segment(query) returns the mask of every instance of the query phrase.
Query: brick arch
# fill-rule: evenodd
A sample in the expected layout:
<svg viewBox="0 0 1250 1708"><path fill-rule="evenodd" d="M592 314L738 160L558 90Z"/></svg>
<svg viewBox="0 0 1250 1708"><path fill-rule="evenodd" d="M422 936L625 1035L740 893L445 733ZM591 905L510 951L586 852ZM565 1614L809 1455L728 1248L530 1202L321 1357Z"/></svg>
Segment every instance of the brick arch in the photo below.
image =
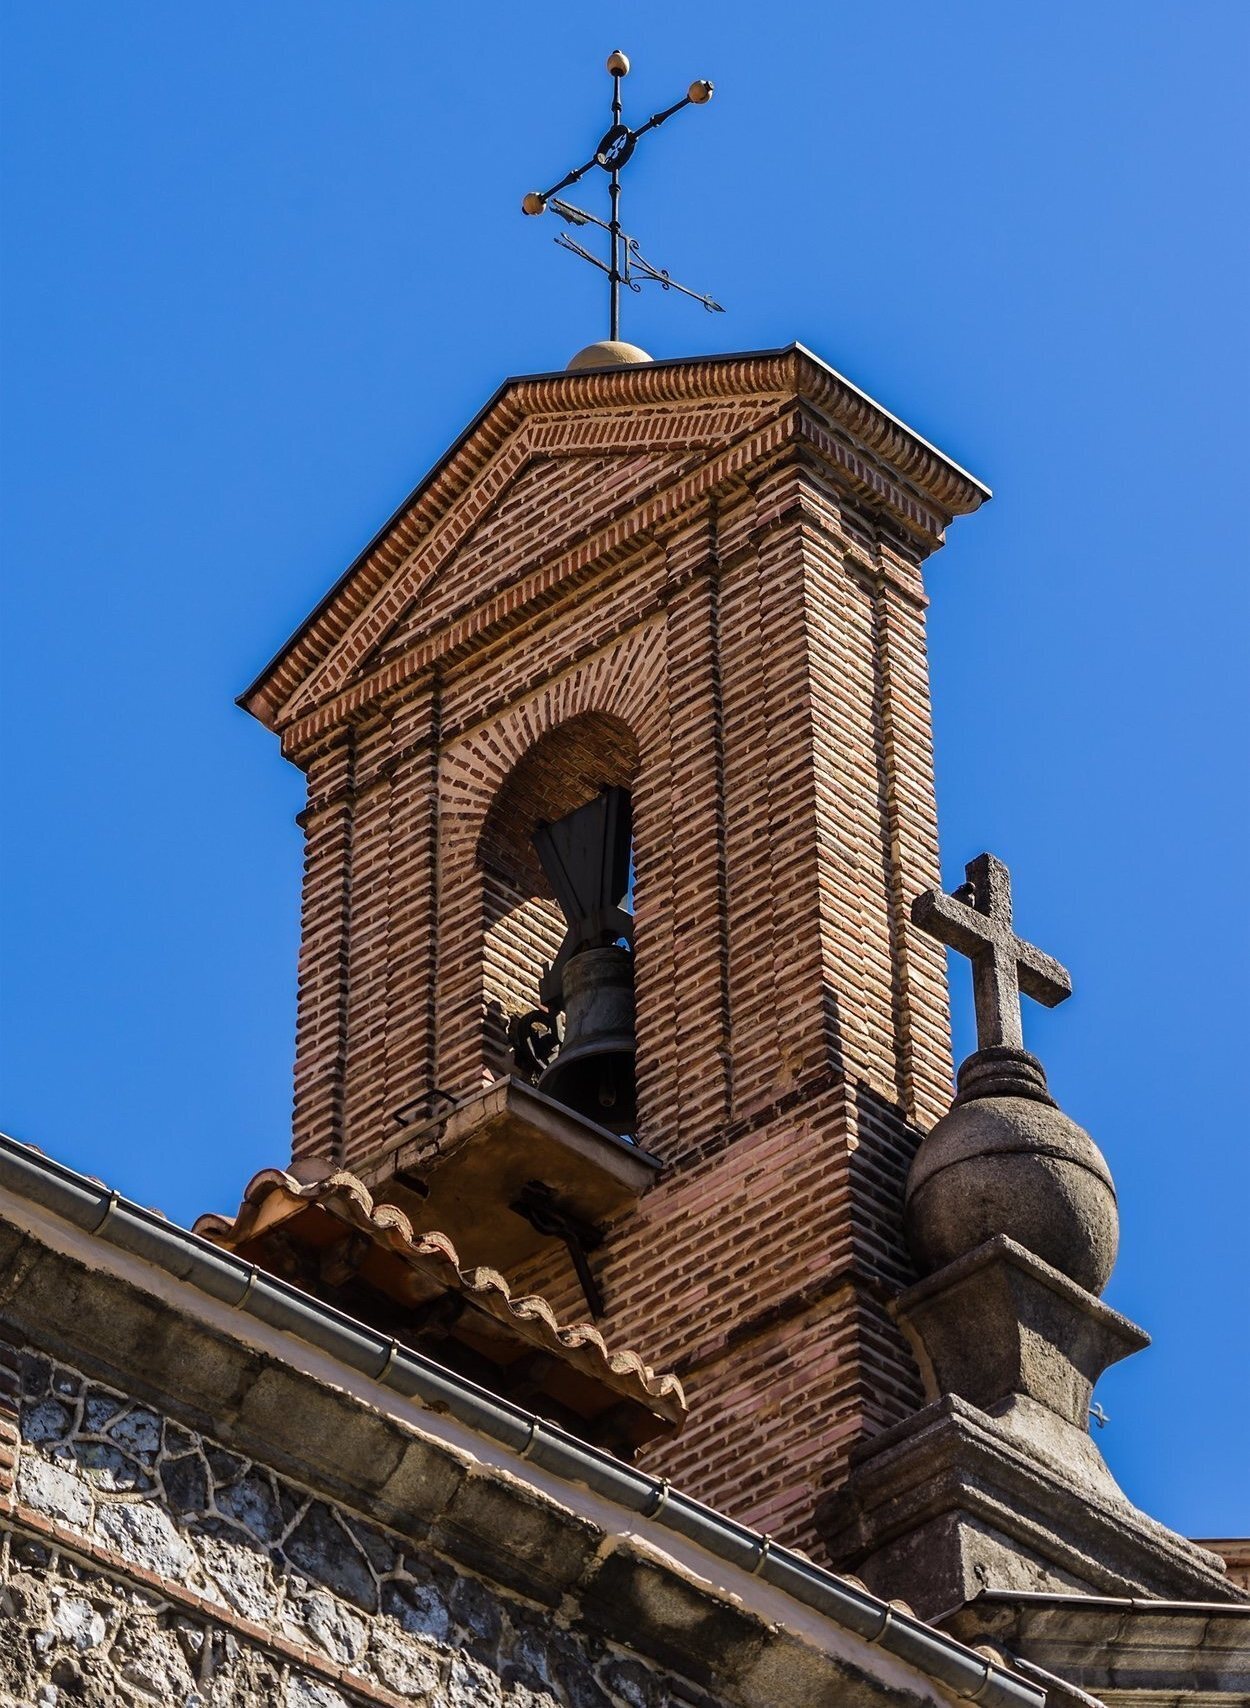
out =
<svg viewBox="0 0 1250 1708"><path fill-rule="evenodd" d="M461 1096L506 1070L504 1035L508 1010L534 1006L538 961L552 957L564 931L535 859L522 847L531 818L558 816L587 800L605 781L633 786L638 876L635 901L639 950L640 1053L648 1023L670 1024L671 940L667 888L660 876L671 860L664 631L658 623L639 628L453 741L440 757L441 847L439 1084Z"/></svg>
<svg viewBox="0 0 1250 1708"><path fill-rule="evenodd" d="M554 821L589 801L600 789L609 786L631 787L639 764L638 742L630 726L615 714L588 712L575 715L540 737L507 776L488 810L476 847L478 865L499 873L530 895L551 897L532 839L539 823Z"/></svg>
<svg viewBox="0 0 1250 1708"><path fill-rule="evenodd" d="M505 1074L509 1068L508 1020L535 1007L540 964L552 962L565 932L564 918L542 870L532 838L538 823L557 819L590 801L604 785L632 786L639 764L638 744L628 724L614 715L589 711L572 717L540 737L505 779L487 813L475 848L482 887L483 992L485 1007L484 1057L489 1071Z"/></svg>
<svg viewBox="0 0 1250 1708"><path fill-rule="evenodd" d="M632 729L642 755L665 739L665 638L662 622L654 621L630 632L494 715L464 731L444 749L440 763L441 818L445 848L459 850L463 842L475 843L490 804L505 780L536 742L563 722L595 712L621 720Z"/></svg>

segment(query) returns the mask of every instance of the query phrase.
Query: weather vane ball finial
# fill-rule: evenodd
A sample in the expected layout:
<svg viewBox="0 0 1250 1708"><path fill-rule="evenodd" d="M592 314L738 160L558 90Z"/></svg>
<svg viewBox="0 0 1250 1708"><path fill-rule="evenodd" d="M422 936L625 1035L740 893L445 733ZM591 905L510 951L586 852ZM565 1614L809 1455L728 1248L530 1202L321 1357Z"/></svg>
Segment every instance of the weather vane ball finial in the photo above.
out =
<svg viewBox="0 0 1250 1708"><path fill-rule="evenodd" d="M637 293L642 282L650 280L699 302L710 312L723 312L721 304L673 281L666 270L655 267L641 255L637 240L623 231L620 221L620 172L632 156L639 139L687 106L703 106L711 100L715 86L705 78L693 81L684 99L651 117L635 130L623 123L620 83L630 70L629 58L617 49L606 60L606 68L613 79L612 122L589 161L571 171L545 192L530 191L521 199L524 214L537 217L549 208L571 226L595 225L609 234L610 259L607 264L565 234L559 234L554 241L608 274L610 289L610 341L620 340L620 284ZM610 175L610 219L605 221L559 198L559 192L577 182L595 165Z"/></svg>

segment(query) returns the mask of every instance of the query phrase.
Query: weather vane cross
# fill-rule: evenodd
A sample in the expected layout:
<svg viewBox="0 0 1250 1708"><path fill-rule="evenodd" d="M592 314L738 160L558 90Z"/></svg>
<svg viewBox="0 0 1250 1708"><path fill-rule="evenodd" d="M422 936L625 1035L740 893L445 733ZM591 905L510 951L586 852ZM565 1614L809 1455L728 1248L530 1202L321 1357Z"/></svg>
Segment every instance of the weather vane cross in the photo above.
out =
<svg viewBox="0 0 1250 1708"><path fill-rule="evenodd" d="M635 292L641 291L641 282L652 281L699 301L709 312L724 312L719 302L672 281L667 271L654 266L641 254L637 240L623 230L620 221L620 172L631 158L640 138L689 105L705 105L713 95L713 84L705 79L692 82L685 97L632 130L622 119L621 79L629 73L630 61L619 49L610 55L605 65L613 80L612 123L588 161L571 171L545 192L529 191L521 202L526 215L540 215L549 208L574 228L593 224L609 233L609 260L607 264L563 232L554 241L608 274L610 289L610 340L617 341L620 336L620 288L622 283ZM596 166L609 175L610 217L607 222L561 199L558 193L579 180Z"/></svg>

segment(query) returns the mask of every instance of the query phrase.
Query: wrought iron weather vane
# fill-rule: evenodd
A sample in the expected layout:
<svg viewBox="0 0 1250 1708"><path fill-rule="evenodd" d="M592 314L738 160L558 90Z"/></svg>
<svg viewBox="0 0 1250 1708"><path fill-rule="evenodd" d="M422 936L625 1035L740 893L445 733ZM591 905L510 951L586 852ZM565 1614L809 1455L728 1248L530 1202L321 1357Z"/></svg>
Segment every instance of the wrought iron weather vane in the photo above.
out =
<svg viewBox="0 0 1250 1708"><path fill-rule="evenodd" d="M706 80L695 80L682 100L653 116L633 130L622 119L621 79L629 73L630 61L619 49L610 55L605 65L613 80L612 124L587 162L571 171L545 192L529 191L521 202L525 214L538 216L549 208L573 227L595 225L609 234L609 260L607 264L563 232L554 241L607 274L610 286L610 340L617 341L620 335L620 288L622 283L635 293L641 291L641 282L652 281L699 301L709 312L724 312L719 302L673 281L666 270L655 267L641 254L637 240L623 230L620 221L620 172L632 156L639 139L689 105L705 105L713 95L713 84ZM560 198L559 192L582 179L595 165L610 176L610 218L607 222Z"/></svg>

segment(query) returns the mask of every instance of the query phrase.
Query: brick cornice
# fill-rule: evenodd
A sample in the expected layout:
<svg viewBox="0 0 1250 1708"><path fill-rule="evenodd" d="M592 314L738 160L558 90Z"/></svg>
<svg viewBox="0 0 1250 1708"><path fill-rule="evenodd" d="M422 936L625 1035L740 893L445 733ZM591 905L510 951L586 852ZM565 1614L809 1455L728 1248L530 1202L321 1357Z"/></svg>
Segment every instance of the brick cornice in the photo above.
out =
<svg viewBox="0 0 1250 1708"><path fill-rule="evenodd" d="M404 565L419 557L427 570L446 560L533 456L601 455L604 451L691 450L741 435L748 414L798 408L793 426L835 472L868 493L903 527L936 545L946 520L977 508L988 494L985 488L801 345L740 356L696 358L600 372L549 375L507 381L422 484L415 490L240 700L270 728L289 720L303 687L322 678L316 700L332 697L347 680L324 681L325 663L346 649L357 667L376 638L376 603ZM382 612L384 633L398 613Z"/></svg>

